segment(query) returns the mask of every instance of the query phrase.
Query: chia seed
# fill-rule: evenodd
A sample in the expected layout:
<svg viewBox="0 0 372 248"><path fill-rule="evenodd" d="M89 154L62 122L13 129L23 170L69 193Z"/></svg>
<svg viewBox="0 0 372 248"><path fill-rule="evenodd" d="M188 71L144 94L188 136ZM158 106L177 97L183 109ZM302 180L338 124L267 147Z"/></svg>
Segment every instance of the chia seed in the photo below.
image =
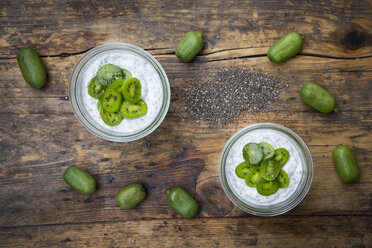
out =
<svg viewBox="0 0 372 248"><path fill-rule="evenodd" d="M225 125L230 123L243 112L267 112L267 106L278 101L278 96L282 89L288 85L281 84L280 79L274 77L256 73L244 68L231 67L220 69L212 75L212 79L208 81L197 80L193 82L188 82L182 93L185 101L185 106L187 111L190 116L206 120L219 125Z"/></svg>

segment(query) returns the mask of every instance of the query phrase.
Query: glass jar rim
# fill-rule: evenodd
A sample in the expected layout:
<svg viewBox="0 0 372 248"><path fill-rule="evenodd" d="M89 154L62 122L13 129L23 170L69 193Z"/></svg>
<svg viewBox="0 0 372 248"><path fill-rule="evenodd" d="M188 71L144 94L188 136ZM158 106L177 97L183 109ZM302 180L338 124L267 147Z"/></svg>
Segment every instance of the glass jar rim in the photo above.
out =
<svg viewBox="0 0 372 248"><path fill-rule="evenodd" d="M286 213L298 205L304 198L308 192L310 188L312 182L313 174L313 163L311 155L309 150L304 141L294 132L290 129L280 125L273 123L256 123L243 128L233 135L228 141L224 147L220 157L219 168L219 174L220 182L225 193L230 200L239 208L244 211L253 215L260 216L275 216ZM303 187L300 190L296 197L282 207L277 209L271 210L264 210L251 207L240 200L233 192L228 184L225 170L226 160L230 150L234 143L243 135L253 130L261 129L261 128L274 129L284 133L292 137L298 144L301 148L304 153L306 160L308 169L307 171L306 180Z"/></svg>
<svg viewBox="0 0 372 248"><path fill-rule="evenodd" d="M170 85L166 73L161 65L150 53L139 47L128 43L115 42L111 43L107 43L97 46L90 50L77 61L69 77L69 86L68 91L71 105L75 115L82 125L89 131L95 135L106 140L117 142L128 142L140 139L148 135L156 129L163 121L168 111L170 103ZM162 105L155 119L148 125L136 133L128 135L114 135L101 131L100 128L90 122L87 117L85 117L78 103L76 94L77 94L76 86L78 86L77 82L79 75L85 64L89 62L93 57L99 54L111 50L124 50L131 51L149 61L159 75L161 81L164 94L163 97Z"/></svg>

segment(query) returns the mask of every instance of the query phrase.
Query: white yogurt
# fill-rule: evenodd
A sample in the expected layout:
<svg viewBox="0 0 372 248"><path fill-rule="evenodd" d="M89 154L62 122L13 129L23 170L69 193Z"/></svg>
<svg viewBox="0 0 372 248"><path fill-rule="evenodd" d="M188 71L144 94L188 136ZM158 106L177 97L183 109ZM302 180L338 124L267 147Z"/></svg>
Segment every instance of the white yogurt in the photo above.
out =
<svg viewBox="0 0 372 248"><path fill-rule="evenodd" d="M231 148L227 157L225 170L228 184L234 194L243 202L248 205L267 206L280 203L285 201L294 194L299 186L304 173L303 166L306 162L304 155L301 152L299 145L291 138L284 133L275 130L267 129L256 129L245 134L236 141ZM275 194L268 196L263 196L259 194L255 188L248 187L245 183L245 180L237 177L235 173L235 169L238 164L244 161L242 150L245 145L250 142L259 143L266 142L272 145L274 149L283 148L287 149L290 155L289 159L282 169L288 174L290 181L289 185L283 189L279 189Z"/></svg>
<svg viewBox="0 0 372 248"><path fill-rule="evenodd" d="M96 122L95 126L110 132L111 131L124 135L136 133L145 128L153 122L161 109L163 100L163 89L161 79L159 75L151 64L143 58L129 51L123 51L117 50L115 51L110 51L96 55L84 66L85 70L83 75L82 92L82 97L83 105L91 119ZM137 77L140 81L142 94L141 98L147 103L147 112L144 116L134 119L123 119L120 124L113 126L106 125L101 118L97 106L98 100L88 95L88 86L90 81L96 74L99 68L106 64L113 64L128 70L132 73L132 77Z"/></svg>

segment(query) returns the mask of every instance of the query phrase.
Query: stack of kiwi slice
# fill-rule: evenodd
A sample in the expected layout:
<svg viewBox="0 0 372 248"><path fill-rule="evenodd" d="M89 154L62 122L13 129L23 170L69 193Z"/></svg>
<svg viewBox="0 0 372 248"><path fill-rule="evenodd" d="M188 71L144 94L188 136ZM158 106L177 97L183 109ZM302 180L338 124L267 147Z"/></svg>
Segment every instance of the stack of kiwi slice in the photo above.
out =
<svg viewBox="0 0 372 248"><path fill-rule="evenodd" d="M97 72L95 77L90 82L88 86L88 94L92 97L98 99L97 107L104 123L110 126L116 126L121 122L123 118L132 119L145 115L147 112L147 105L145 101L141 99L141 84L138 78L132 77L131 72L118 66L111 64L107 64L100 67Z"/></svg>
<svg viewBox="0 0 372 248"><path fill-rule="evenodd" d="M265 142L260 143L248 143L243 148L243 156L245 160L236 167L235 172L238 177L245 180L246 184L250 187L255 187L258 193L264 196L268 196L277 192L279 188L284 188L288 186L289 182L289 178L286 172L281 168L285 165L289 158L289 153L285 148L281 148L274 150L273 146Z"/></svg>

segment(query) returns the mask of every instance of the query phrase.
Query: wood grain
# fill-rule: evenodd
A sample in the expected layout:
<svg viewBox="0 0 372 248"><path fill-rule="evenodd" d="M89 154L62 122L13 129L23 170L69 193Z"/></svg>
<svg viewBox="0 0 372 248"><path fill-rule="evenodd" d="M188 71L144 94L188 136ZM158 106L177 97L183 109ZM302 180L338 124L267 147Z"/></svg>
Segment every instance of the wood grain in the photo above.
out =
<svg viewBox="0 0 372 248"><path fill-rule="evenodd" d="M152 246L157 247L282 247L326 247L330 246L337 247L372 247L372 236L362 231L370 228L371 217L350 216L346 217L323 217L313 216L311 217L284 217L262 218L253 217L239 218L208 219L180 220L169 219L161 220L133 221L106 223L85 223L62 225L40 226L29 226L17 228L5 228L0 231L0 246L7 247L142 247Z"/></svg>
<svg viewBox="0 0 372 248"><path fill-rule="evenodd" d="M93 1L48 1L32 0L22 4L16 1L4 0L1 6L1 40L2 46L0 51L1 57L13 57L20 46L33 45L43 55L59 55L80 52L106 42L119 41L135 44L147 49L160 49L172 53L183 33L190 30L203 30L206 44L203 54L214 52L246 48L250 54L266 54L268 48L276 40L290 30L296 30L306 36L306 45L303 52L326 56L343 57L362 57L371 55L371 6L368 0L355 2L349 1L300 1L296 2L288 1L181 1L129 1L125 2L97 0ZM348 39L348 34L356 30L364 36L363 42L354 42L352 37ZM360 44L355 47L351 44Z"/></svg>
<svg viewBox="0 0 372 248"><path fill-rule="evenodd" d="M372 8L370 1L130 1L11 1L0 1L0 242L0 247L149 247L184 247L303 246L322 247L327 246L372 247L370 228L372 210L372 178L371 174L372 148ZM155 56L167 72L172 92L171 106L165 120L157 130L145 138L131 143L115 143L102 140L87 131L73 114L68 97L68 78L76 62L86 51L100 44L114 41L127 42L141 46ZM274 122L293 129L308 145L314 161L314 179L308 195L297 207L281 217L259 218L246 214L233 205L222 191L218 177L218 166L220 154L227 140L242 127L259 122ZM188 116L183 99L184 87L203 75L207 82L216 70L230 66L243 67L280 78L283 84L289 85L279 94L280 101L269 106L264 113L243 113L229 126L217 126ZM15 59L18 48L26 45L34 47L42 57L48 72L48 84L41 90L31 89L23 80ZM282 35L293 30L298 31L305 36L305 46L301 54L281 65L272 64L265 55L269 46ZM342 184L336 173L331 158L332 149L339 144L346 144L352 147L362 172L359 182L351 185ZM298 94L302 84L309 81L319 83L336 97L337 111L329 115L318 113L304 104ZM164 190L177 184L187 189L200 203L201 209L195 220L182 220L166 204ZM180 63L174 54L174 49L183 32L202 29L206 47L191 64ZM73 165L85 169L95 177L98 183L98 191L90 196L77 195L64 183L61 176L66 168ZM119 189L132 182L143 182L148 191L148 198L131 212L121 211L113 198Z"/></svg>

